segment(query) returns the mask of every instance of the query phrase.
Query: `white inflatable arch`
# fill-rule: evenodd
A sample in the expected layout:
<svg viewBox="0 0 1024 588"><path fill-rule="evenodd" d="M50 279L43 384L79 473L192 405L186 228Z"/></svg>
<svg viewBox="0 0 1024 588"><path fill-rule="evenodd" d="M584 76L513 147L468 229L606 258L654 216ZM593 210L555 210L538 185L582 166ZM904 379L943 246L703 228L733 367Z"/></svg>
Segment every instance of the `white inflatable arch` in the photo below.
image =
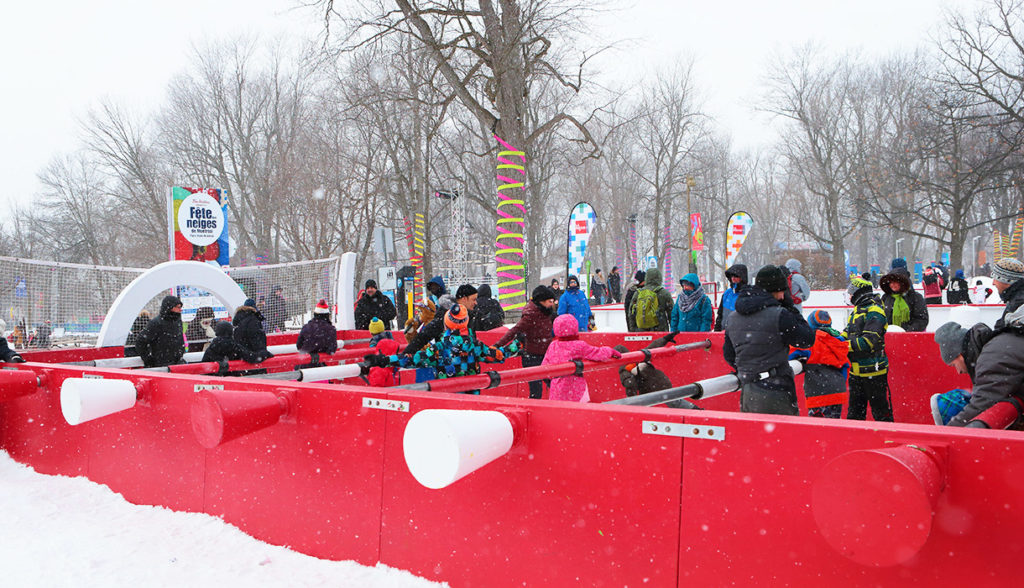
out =
<svg viewBox="0 0 1024 588"><path fill-rule="evenodd" d="M101 327L96 345L98 347L120 346L124 344L134 321L146 304L155 297L177 286L195 286L207 291L221 302L227 308L232 310L242 305L246 298L242 288L220 269L209 264L193 261L169 261L155 266L141 274L126 287L121 292L112 304Z"/></svg>

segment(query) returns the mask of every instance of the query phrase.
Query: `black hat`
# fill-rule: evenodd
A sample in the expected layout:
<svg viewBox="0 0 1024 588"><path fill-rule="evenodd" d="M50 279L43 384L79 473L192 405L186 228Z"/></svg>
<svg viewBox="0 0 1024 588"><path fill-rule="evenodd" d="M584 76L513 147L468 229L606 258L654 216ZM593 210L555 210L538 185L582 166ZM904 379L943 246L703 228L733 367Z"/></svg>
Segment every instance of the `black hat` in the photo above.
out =
<svg viewBox="0 0 1024 588"><path fill-rule="evenodd" d="M644 271L640 270L638 270L634 275L634 280L639 283L644 281L646 275Z"/></svg>
<svg viewBox="0 0 1024 588"><path fill-rule="evenodd" d="M539 304L542 301L556 298L554 291L549 286L543 285L539 285L533 290L531 298L532 301Z"/></svg>
<svg viewBox="0 0 1024 588"><path fill-rule="evenodd" d="M365 283L364 288L369 288L371 287L375 289L379 289L376 281L372 279L368 279Z"/></svg>
<svg viewBox="0 0 1024 588"><path fill-rule="evenodd" d="M788 288L788 283L782 271L778 266L772 265L768 265L761 268L756 275L755 280L755 285L762 288L769 293L784 291Z"/></svg>
<svg viewBox="0 0 1024 588"><path fill-rule="evenodd" d="M473 286L469 284L463 284L457 289L455 297L457 299L459 299L473 295L478 293L477 289Z"/></svg>

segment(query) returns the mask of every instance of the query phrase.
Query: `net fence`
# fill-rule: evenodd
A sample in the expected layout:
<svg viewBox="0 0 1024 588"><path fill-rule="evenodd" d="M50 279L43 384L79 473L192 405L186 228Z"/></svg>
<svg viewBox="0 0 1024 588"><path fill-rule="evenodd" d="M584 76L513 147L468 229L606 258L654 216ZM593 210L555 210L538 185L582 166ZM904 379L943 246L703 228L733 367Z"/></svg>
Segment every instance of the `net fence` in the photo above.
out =
<svg viewBox="0 0 1024 588"><path fill-rule="evenodd" d="M121 291L147 269L89 265L0 257L0 331L15 349L85 346L94 345L107 312ZM276 296L283 298L283 330L300 329L320 298L332 304L337 300L337 287L340 257L323 259L279 264L226 268L226 272L258 306L266 306ZM174 293L183 300L183 320L188 324L202 307L210 307L216 317L225 318L234 314L234 309L226 309L212 295L188 284L188 275L183 275L179 286L155 297L146 304L144 311L155 316L163 296Z"/></svg>

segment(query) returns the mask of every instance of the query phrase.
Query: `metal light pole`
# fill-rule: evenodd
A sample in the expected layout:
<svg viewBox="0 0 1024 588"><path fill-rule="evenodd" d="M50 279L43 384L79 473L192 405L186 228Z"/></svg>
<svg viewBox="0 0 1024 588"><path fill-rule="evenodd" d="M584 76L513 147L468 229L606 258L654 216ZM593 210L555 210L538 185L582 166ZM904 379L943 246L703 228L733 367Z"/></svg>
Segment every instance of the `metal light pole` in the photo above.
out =
<svg viewBox="0 0 1024 588"><path fill-rule="evenodd" d="M905 239L906 238L901 238L896 240L896 257L898 258L902 257L901 252L901 244Z"/></svg>
<svg viewBox="0 0 1024 588"><path fill-rule="evenodd" d="M687 251L688 273L697 273L697 268L693 256L692 246L693 238L693 227L691 213L691 197L690 199L691 188L695 186L695 178L691 175L687 175L686 180L687 212L686 218L687 228Z"/></svg>

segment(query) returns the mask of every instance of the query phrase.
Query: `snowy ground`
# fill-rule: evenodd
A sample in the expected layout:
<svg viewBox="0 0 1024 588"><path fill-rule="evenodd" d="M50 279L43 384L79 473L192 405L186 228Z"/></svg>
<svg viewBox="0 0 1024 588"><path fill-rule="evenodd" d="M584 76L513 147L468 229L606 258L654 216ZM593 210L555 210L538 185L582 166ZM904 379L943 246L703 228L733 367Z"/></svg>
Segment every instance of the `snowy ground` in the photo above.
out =
<svg viewBox="0 0 1024 588"><path fill-rule="evenodd" d="M317 586L373 588L395 588L441 586L402 571L384 567L366 567L355 563L321 560L257 541L219 519L204 514L172 512L163 508L130 504L106 487L81 478L42 475L12 460L6 452L0 451L0 508L4 513L0 528L0 569L5 587L111 587L132 586L248 587Z"/></svg>

